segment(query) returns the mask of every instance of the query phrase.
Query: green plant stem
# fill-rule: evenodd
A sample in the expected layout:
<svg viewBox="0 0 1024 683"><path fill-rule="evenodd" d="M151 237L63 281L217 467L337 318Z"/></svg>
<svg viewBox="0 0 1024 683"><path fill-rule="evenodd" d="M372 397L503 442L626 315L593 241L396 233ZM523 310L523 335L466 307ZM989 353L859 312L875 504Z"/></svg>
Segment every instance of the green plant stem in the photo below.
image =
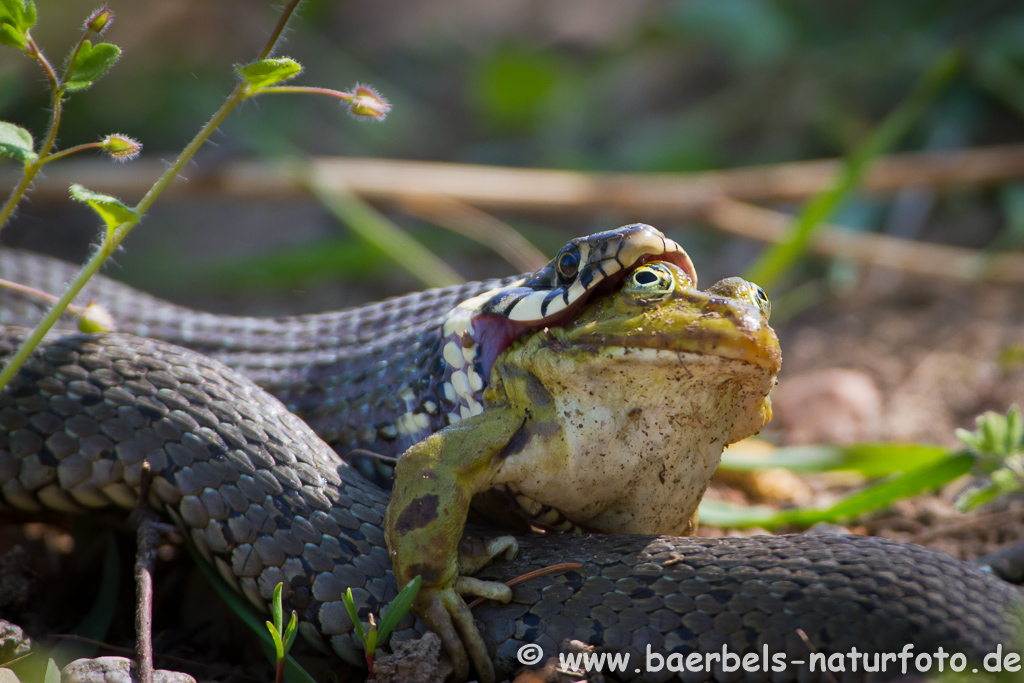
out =
<svg viewBox="0 0 1024 683"><path fill-rule="evenodd" d="M106 259L120 244L136 223L123 223L114 229L64 293L21 346L0 373L0 389L6 385L46 334L59 319L65 310L75 299L90 279L100 268ZM156 182L134 209L141 217L238 103L245 99L247 91L245 84L239 84L220 108L179 155L175 161Z"/></svg>
<svg viewBox="0 0 1024 683"><path fill-rule="evenodd" d="M53 113L47 135L36 159L29 163L25 164L22 179L12 191L0 211L0 228L4 225L21 199L27 191L39 170L46 161L47 157L55 142L61 119L63 96L64 92L62 84L58 83L57 75L52 66L39 49L30 35L27 39L27 47L26 52L40 63L50 83L52 98Z"/></svg>
<svg viewBox="0 0 1024 683"><path fill-rule="evenodd" d="M289 20L299 4L301 0L290 0L283 10L278 22L270 35L266 44L259 54L257 61L265 59L271 54L286 27Z"/></svg>
<svg viewBox="0 0 1024 683"><path fill-rule="evenodd" d="M44 159L40 159L40 165L51 162L53 161L87 149L100 149L104 146L102 142L94 142L92 143L86 143L62 150L50 155Z"/></svg>
<svg viewBox="0 0 1024 683"><path fill-rule="evenodd" d="M347 101L351 101L354 96L350 93L340 91L326 88L307 86L271 86L260 89L259 93L294 93L317 94L330 96L339 99Z"/></svg>
<svg viewBox="0 0 1024 683"><path fill-rule="evenodd" d="M108 234L101 247L85 265L73 282L21 346L0 373L0 388L5 387L32 352L82 290L88 281L100 268L106 259L120 244L137 222L123 223ZM160 177L134 208L137 214L141 217L236 106L250 95L249 86L244 82L239 84L213 116L182 151L174 162ZM291 0L284 10L278 23L260 54L260 60L271 52L300 0ZM56 137L56 128L59 124L61 92L58 88L54 102L54 116L51 131L40 157L45 158ZM19 188L28 186L41 164L38 160L26 166L25 177ZM10 213L18 199L13 195L4 208L5 213L0 213L0 226Z"/></svg>
<svg viewBox="0 0 1024 683"><path fill-rule="evenodd" d="M78 55L81 49L91 32L91 30L87 28L86 30L79 40L73 52L68 60L66 69L63 76L60 81L59 87L63 88L66 84Z"/></svg>
<svg viewBox="0 0 1024 683"><path fill-rule="evenodd" d="M26 164L24 172L21 181L16 185L0 210L0 226L4 225L18 203L31 184L34 177L38 171L38 167L30 171L30 165Z"/></svg>
<svg viewBox="0 0 1024 683"><path fill-rule="evenodd" d="M50 82L51 92L56 93L59 88L58 78L55 71L50 63L45 57L31 37L27 36L28 53L40 63Z"/></svg>
<svg viewBox="0 0 1024 683"><path fill-rule="evenodd" d="M248 86L244 83L240 83L228 97L224 103L182 151L173 163L160 177L134 208L139 215L143 215L165 189L177 176L188 162L226 118L235 107L248 96ZM119 233L128 225L128 230L124 230L124 234L111 246L110 251L116 248L130 229L131 224L123 224L116 229L108 242L114 242L115 236ZM104 243L104 248L100 253L105 252L108 244Z"/></svg>
<svg viewBox="0 0 1024 683"><path fill-rule="evenodd" d="M84 267L65 292L20 347L0 373L0 388L5 387L33 350L62 315L66 309L77 296L91 277L97 272L104 261L105 255L101 249Z"/></svg>

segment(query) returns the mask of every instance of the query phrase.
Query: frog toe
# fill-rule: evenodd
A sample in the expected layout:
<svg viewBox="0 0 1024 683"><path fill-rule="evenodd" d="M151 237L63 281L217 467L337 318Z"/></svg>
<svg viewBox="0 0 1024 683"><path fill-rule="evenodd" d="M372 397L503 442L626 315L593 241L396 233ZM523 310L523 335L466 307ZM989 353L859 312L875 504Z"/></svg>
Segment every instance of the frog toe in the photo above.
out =
<svg viewBox="0 0 1024 683"><path fill-rule="evenodd" d="M502 536L486 539L482 539L468 535L463 537L458 546L458 561L459 573L464 576L474 574L494 559L498 557L508 560L514 559L518 553L519 547L517 540L511 536Z"/></svg>
<svg viewBox="0 0 1024 683"><path fill-rule="evenodd" d="M503 583L491 581L487 581L465 576L460 576L457 580L455 586L456 591L461 595L471 595L477 597L494 600L503 603L507 603L511 601L512 597L512 589Z"/></svg>
<svg viewBox="0 0 1024 683"><path fill-rule="evenodd" d="M424 623L441 638L442 644L452 663L454 681L464 681L468 677L470 661L475 667L479 681L483 683L494 683L495 676L492 662L483 639L466 604L455 589L449 588L431 592L425 596L421 594L417 611Z"/></svg>

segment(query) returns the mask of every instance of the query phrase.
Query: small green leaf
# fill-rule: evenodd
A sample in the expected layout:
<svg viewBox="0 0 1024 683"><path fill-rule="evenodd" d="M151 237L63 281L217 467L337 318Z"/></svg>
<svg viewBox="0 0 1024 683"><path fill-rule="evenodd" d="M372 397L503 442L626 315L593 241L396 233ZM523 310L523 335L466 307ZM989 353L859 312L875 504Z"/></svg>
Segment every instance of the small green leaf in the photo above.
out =
<svg viewBox="0 0 1024 683"><path fill-rule="evenodd" d="M284 653L287 654L290 650L297 633L297 613L293 610L287 627L284 636Z"/></svg>
<svg viewBox="0 0 1024 683"><path fill-rule="evenodd" d="M372 613L370 616L370 629L367 634L367 638L365 644L365 651L368 656L371 657L375 656L376 646L378 639L378 633L373 622Z"/></svg>
<svg viewBox="0 0 1024 683"><path fill-rule="evenodd" d="M301 73L303 67L295 60L288 58L276 58L272 59L265 59L242 66L236 66L236 70L241 78L249 84L250 90L250 95L266 87L272 86L290 79Z"/></svg>
<svg viewBox="0 0 1024 683"><path fill-rule="evenodd" d="M380 623L377 640L383 642L405 614L409 611L418 593L421 583L421 578L418 574L413 580L408 583L390 604Z"/></svg>
<svg viewBox="0 0 1024 683"><path fill-rule="evenodd" d="M50 658L47 663L46 672L44 678L44 683L60 683L61 677L60 671L54 659Z"/></svg>
<svg viewBox="0 0 1024 683"><path fill-rule="evenodd" d="M31 1L26 4L23 0L0 0L0 23L12 25L16 29L18 33L23 34L35 25L36 19L36 12L35 5Z"/></svg>
<svg viewBox="0 0 1024 683"><path fill-rule="evenodd" d="M27 47L25 36L9 23L2 23L0 26L0 44L6 45L12 47L23 50Z"/></svg>
<svg viewBox="0 0 1024 683"><path fill-rule="evenodd" d="M366 638L354 604L352 593L350 588L348 588L342 598L344 604L352 622L356 633L362 643L366 646Z"/></svg>
<svg viewBox="0 0 1024 683"><path fill-rule="evenodd" d="M107 43L100 43L94 46L86 39L82 44L73 64L69 68L69 72L66 83L67 91L80 91L89 87L106 73L120 57L121 49L115 45Z"/></svg>
<svg viewBox="0 0 1024 683"><path fill-rule="evenodd" d="M1024 445L1024 418L1022 418L1019 406L1013 405L1007 413L1007 445L1010 452L1020 451Z"/></svg>
<svg viewBox="0 0 1024 683"><path fill-rule="evenodd" d="M266 621L265 624L274 642L275 652L277 660L280 660L284 658L285 650L279 632L271 621Z"/></svg>
<svg viewBox="0 0 1024 683"><path fill-rule="evenodd" d="M283 583L279 582L275 587L272 603L272 607L273 625L279 635L282 633L283 619L282 596L283 588ZM275 642L280 642L279 637Z"/></svg>
<svg viewBox="0 0 1024 683"><path fill-rule="evenodd" d="M0 153L25 164L34 160L38 157L33 150L33 139L29 131L14 124L6 122L0 122Z"/></svg>
<svg viewBox="0 0 1024 683"><path fill-rule="evenodd" d="M137 223L140 219L139 214L133 209L127 206L117 199L111 196L89 190L78 184L73 184L70 188L71 198L77 201L88 203L93 210L103 219L106 225L108 239L117 227L126 223Z"/></svg>

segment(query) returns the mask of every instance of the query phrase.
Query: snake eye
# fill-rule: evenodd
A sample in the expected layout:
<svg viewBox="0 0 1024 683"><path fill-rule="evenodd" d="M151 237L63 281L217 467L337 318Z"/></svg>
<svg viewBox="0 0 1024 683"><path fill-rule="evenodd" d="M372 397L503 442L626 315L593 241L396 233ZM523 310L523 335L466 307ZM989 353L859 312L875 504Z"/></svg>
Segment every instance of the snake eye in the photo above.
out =
<svg viewBox="0 0 1024 683"><path fill-rule="evenodd" d="M556 266L559 276L564 280L569 280L576 276L579 268L580 260L580 256L579 249L574 245L568 245L557 258L556 262Z"/></svg>

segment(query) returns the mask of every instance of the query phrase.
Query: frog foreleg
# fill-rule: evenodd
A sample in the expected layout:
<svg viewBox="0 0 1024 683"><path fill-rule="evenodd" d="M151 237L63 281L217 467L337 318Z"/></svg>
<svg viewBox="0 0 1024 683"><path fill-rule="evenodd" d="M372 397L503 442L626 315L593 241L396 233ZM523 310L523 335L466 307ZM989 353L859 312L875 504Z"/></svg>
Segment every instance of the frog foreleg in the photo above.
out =
<svg viewBox="0 0 1024 683"><path fill-rule="evenodd" d="M395 579L400 588L419 575L421 587L412 609L440 637L452 661L456 680L464 680L469 672L469 660L473 661L481 682L494 681L493 667L485 646L462 595L480 596L506 602L511 599L511 590L503 584L467 578L461 574L474 572L498 555L513 556L518 549L512 537L500 537L484 543L471 538L462 544L462 535L472 496L496 484L505 448L525 425L527 417L509 407L495 407L437 433L410 448L400 459L395 471L395 485L385 519L385 537L391 554Z"/></svg>

